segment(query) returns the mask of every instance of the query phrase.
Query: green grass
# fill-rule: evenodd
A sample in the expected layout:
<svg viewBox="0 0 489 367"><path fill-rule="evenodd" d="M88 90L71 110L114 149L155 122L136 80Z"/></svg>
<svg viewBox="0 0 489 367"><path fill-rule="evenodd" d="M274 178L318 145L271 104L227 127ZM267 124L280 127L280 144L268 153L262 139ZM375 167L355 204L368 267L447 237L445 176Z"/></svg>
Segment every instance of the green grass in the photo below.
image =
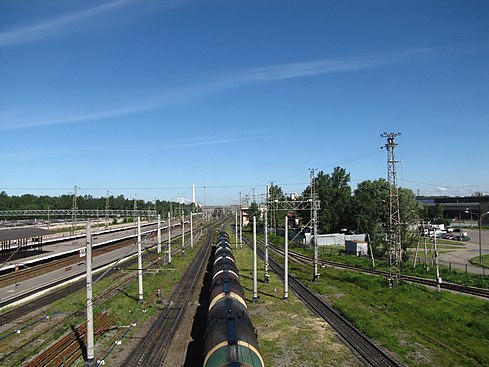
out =
<svg viewBox="0 0 489 367"><path fill-rule="evenodd" d="M121 290L114 296L102 303L96 300L105 290L115 287L120 283L121 279L115 279L115 275L108 276L93 285L94 310L94 316L102 312L106 312L116 317L115 326L123 328L113 330L96 340L95 350L97 358L101 358L104 353L115 342L115 338L121 336L125 331L127 326L134 322L141 325L158 311L157 298L157 290L160 289L163 299L168 298L174 287L179 281L203 241L195 241L194 249L186 248L185 257L180 255L173 256L171 265L157 266L161 271L157 273L151 272L143 274L143 283L144 299L143 303L138 303L138 288L137 277L134 277L127 287L121 286L116 288ZM72 328L85 323L86 290L83 289L62 300L55 302L49 312L60 312L66 315L72 315L78 311L84 311L78 316L70 316L61 321L56 327L55 335L48 340L54 340L69 332ZM29 356L38 352L47 345L45 344L30 349ZM143 265L149 260L153 260L157 258L154 250L146 260ZM136 333L137 326L126 336L127 340ZM85 364L80 358L75 365L80 367ZM112 353L117 355L117 351L124 347L124 343ZM50 338L49 330L44 337ZM110 364L110 355L106 362ZM97 274L93 280L97 279Z"/></svg>
<svg viewBox="0 0 489 367"><path fill-rule="evenodd" d="M407 366L476 366L489 365L489 301L456 294L445 291L440 293L422 286L413 284L403 284L393 289L388 288L385 278L363 274L356 272L327 268L320 269L321 275L319 281L311 283L312 267L290 263L290 271L310 287L329 299L337 309L358 328L386 348L397 355L400 361ZM464 273L456 276L463 277Z"/></svg>
<svg viewBox="0 0 489 367"><path fill-rule="evenodd" d="M485 255L482 255L482 266L489 267L489 254ZM474 265L480 265L479 255L470 259L469 262ZM487 269L487 273L485 274L489 274L489 269Z"/></svg>
<svg viewBox="0 0 489 367"><path fill-rule="evenodd" d="M361 269L372 269L372 263L370 258L364 257L358 257L345 254L343 246L320 246L319 251L320 259L339 262L345 264ZM450 270L448 266L442 265L440 268L441 275L444 281L464 285L485 288L489 288L489 277L476 274L462 272L454 269ZM430 266L427 270L424 264L418 262L418 266L414 268L412 259L403 262L402 269L403 274L435 279L435 268ZM310 248L298 243L290 243L290 250L302 253L309 256L313 257L313 250ZM388 265L385 260L375 259L375 270L388 271ZM280 237L276 236L282 240L279 242L274 242L273 237L269 237L269 242L279 245L284 243L284 239ZM419 258L424 256L424 250L418 253ZM263 239L262 234L258 237Z"/></svg>
<svg viewBox="0 0 489 367"><path fill-rule="evenodd" d="M322 320L314 316L295 295L290 288L288 301L284 301L284 285L272 271L269 283L264 283L263 262L258 260L258 293L259 299L257 303L250 302L253 296L252 283L252 251L245 245L242 250L235 250L234 254L240 274L240 281L245 290L249 310L252 321L258 333L258 340L261 352L266 366L308 367L319 366L362 366L345 346L339 341L330 327Z"/></svg>
<svg viewBox="0 0 489 367"><path fill-rule="evenodd" d="M470 297L458 295L447 292L438 293L425 287L411 284L404 284L392 290L387 287L385 278L368 276L362 274L331 269L321 269L322 274L318 283L309 282L308 285L322 294L335 297L332 304L361 330L390 350L396 353L406 365L417 366L447 366L451 365L476 366L489 364L489 302ZM428 353L428 359L414 358L420 349ZM303 274L301 267L293 270L302 275L306 280L310 274Z"/></svg>

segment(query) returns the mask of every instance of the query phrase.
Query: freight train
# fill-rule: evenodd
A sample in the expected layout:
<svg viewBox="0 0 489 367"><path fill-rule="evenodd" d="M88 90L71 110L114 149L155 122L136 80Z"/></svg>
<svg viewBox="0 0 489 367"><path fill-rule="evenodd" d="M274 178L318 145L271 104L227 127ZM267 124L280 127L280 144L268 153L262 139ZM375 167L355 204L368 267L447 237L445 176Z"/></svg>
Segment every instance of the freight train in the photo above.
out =
<svg viewBox="0 0 489 367"><path fill-rule="evenodd" d="M217 243L214 253L214 264L212 272L212 279L210 291L209 308L204 349L204 367L264 367L264 363L259 350L256 334L247 309L243 288L240 283L238 270L236 266L229 237L226 232L221 232L218 236Z"/></svg>

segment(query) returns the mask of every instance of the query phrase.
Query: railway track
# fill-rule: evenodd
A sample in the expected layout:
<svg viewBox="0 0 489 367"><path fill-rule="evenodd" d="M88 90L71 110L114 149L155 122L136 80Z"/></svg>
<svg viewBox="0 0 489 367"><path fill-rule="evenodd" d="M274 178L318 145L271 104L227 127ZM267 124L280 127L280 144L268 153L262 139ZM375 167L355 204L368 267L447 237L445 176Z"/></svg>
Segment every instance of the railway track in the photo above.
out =
<svg viewBox="0 0 489 367"><path fill-rule="evenodd" d="M83 340L86 335L86 324L83 324L75 328L74 332L69 333L39 355L24 365L26 367L65 366L63 367L71 366L75 361L81 357L83 352L80 346L80 340ZM105 312L96 316L94 320L94 335L97 336L104 333L106 331L113 325L115 318L107 315Z"/></svg>
<svg viewBox="0 0 489 367"><path fill-rule="evenodd" d="M440 283L440 288L466 294L485 298L489 298L489 289L480 288L461 285L446 282L444 283ZM389 276L388 272L370 269L356 267L338 262L325 260L319 260L318 262L320 266L329 266L371 274L385 277ZM432 287L437 287L437 282L432 279L418 277L407 275L402 275L401 279L409 282L416 283ZM295 261L304 264L312 264L313 260L311 257L294 251L289 250L289 257ZM284 257L284 250L278 246L269 244L269 248Z"/></svg>
<svg viewBox="0 0 489 367"><path fill-rule="evenodd" d="M289 285L303 302L317 315L327 321L351 349L364 361L370 366L383 367L397 367L401 366L397 361L363 334L333 308L327 304L317 295L310 290L297 279L289 274ZM284 281L284 268L272 258L269 257L270 268ZM258 255L264 260L264 252L259 248L257 248ZM251 240L244 238L248 245L251 247Z"/></svg>
<svg viewBox="0 0 489 367"><path fill-rule="evenodd" d="M188 303L190 296L196 289L196 281L200 276L207 261L209 256L211 246L212 234L212 229L210 228L205 242L200 248L169 300L169 305L162 311L146 336L140 343L125 362L123 366L161 366L168 352L172 338Z"/></svg>
<svg viewBox="0 0 489 367"><path fill-rule="evenodd" d="M15 324L17 318L23 316L27 313L41 308L50 304L60 298L68 296L74 292L85 287L85 281L83 280L66 287L60 289L54 293L15 308L10 311L0 315L0 323L5 324L10 323ZM117 283L112 289L108 289L94 300L94 304L104 303L104 300L118 293L131 283L131 280L136 276L121 272L117 269L111 269L109 273L117 272L122 281ZM17 334L16 330L24 327L14 325L10 331L5 329L0 337L2 339L8 338L11 335ZM130 267L136 264L137 260L135 257L124 263L124 267ZM1 361L8 361L11 357L5 355L0 358L0 365L3 365ZM159 259L149 263L148 268L149 268L160 262ZM173 251L174 255L182 250L176 246ZM31 342L35 343L39 336L35 336ZM144 252L142 256L147 257L150 253ZM80 314L86 311L81 310L75 313ZM36 322L29 322L27 326ZM73 349L73 345L67 349ZM205 227L212 227L212 224Z"/></svg>
<svg viewBox="0 0 489 367"><path fill-rule="evenodd" d="M57 268L61 268L76 265L80 265L84 263L84 261L80 261L80 257L76 254L62 259L55 259L46 263L36 265L29 268L23 269L17 272L9 273L0 276L0 288L1 288L18 283L27 279L45 274ZM122 240L106 246L102 248L97 248L93 249L93 257L99 256L101 253L113 251L129 245L133 243L133 240Z"/></svg>
<svg viewBox="0 0 489 367"><path fill-rule="evenodd" d="M57 300L68 296L85 287L86 283L84 279L83 280L77 281L69 285L55 290L30 302L25 303L0 313L0 323L1 325L13 323L19 318L27 314L45 307ZM124 267L129 267L129 268L137 263L137 259L134 258L124 262ZM17 301L17 299L12 299L5 302L0 302L0 307L8 306L11 303ZM107 276L120 270L114 268L108 271ZM181 251L179 248L175 247L171 253L175 254ZM107 247L99 249L101 252L108 251ZM24 294L18 298L28 297L31 294ZM143 259L147 256L147 252L143 252ZM73 260L78 263L79 258L75 257ZM66 282L66 279L59 282L62 283ZM37 289L33 293L37 292L41 289ZM173 238L174 240L178 238L178 236ZM102 264L101 268L107 264ZM54 287L52 283L49 287ZM131 241L129 245L133 244ZM44 265L42 268L45 269Z"/></svg>

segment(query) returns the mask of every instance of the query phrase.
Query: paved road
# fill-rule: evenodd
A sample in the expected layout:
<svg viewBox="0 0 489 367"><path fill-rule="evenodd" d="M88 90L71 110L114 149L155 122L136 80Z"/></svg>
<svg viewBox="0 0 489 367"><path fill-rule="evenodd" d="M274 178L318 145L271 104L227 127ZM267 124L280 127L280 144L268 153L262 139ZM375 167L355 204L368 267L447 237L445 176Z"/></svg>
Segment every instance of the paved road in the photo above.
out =
<svg viewBox="0 0 489 367"><path fill-rule="evenodd" d="M447 264L451 262L452 268L456 268L464 271L467 263L467 271L470 272L482 274L483 272L482 268L473 266L469 263L469 259L479 256L479 246L478 239L479 233L477 229L464 229L467 233L471 240L465 243L466 244L465 248L441 254L439 257L441 262ZM489 254L489 231L483 230L481 233L482 255ZM489 270L486 269L484 274L489 275Z"/></svg>

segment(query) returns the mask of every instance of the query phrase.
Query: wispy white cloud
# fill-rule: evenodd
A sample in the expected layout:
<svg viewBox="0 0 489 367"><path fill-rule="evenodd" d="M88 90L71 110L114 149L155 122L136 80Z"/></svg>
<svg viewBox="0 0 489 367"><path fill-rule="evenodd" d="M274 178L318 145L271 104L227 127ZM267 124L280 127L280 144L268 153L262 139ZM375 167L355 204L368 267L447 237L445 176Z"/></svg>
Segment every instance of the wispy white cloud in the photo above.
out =
<svg viewBox="0 0 489 367"><path fill-rule="evenodd" d="M7 30L0 33L0 46L25 43L58 36L89 28L97 24L97 20L101 17L132 5L138 6L138 10L141 10L141 0L117 0L105 4L81 10L77 12L39 22L39 23L15 29ZM158 2L158 7L170 7L183 5L189 2L182 0L178 1L174 0Z"/></svg>
<svg viewBox="0 0 489 367"><path fill-rule="evenodd" d="M412 57L429 51L429 48L423 48L385 54L361 56L342 58L334 58L309 62L296 63L279 65L257 68L246 70L236 76L229 79L229 82L233 82L238 84L245 83L254 83L277 80L283 80L334 73L351 72L381 67L382 66L399 62L406 60Z"/></svg>
<svg viewBox="0 0 489 367"><path fill-rule="evenodd" d="M294 63L246 69L216 76L212 79L204 80L193 85L177 88L172 91L149 97L143 102L131 104L127 103L121 107L103 111L64 117L33 121L26 121L6 124L2 124L1 120L7 121L7 118L0 118L0 130L10 130L24 128L92 121L135 114L165 107L174 104L182 103L216 93L221 91L235 89L251 85L308 77L319 76L334 73L354 72L364 70L378 68L408 60L417 55L425 53L430 49L416 49L407 51L377 55L327 59L309 62Z"/></svg>
<svg viewBox="0 0 489 367"><path fill-rule="evenodd" d="M74 147L69 149L39 150L22 150L18 152L8 152L0 153L0 161L22 161L43 160L49 158L72 156L79 156L82 154L91 153L116 152L143 153L171 150L204 146L213 146L229 144L236 144L255 141L274 139L285 137L287 135L276 135L272 136L227 137L217 138L213 137L205 138L207 137L191 140L182 140L178 143L172 144L167 144L159 142L154 144L146 143L143 145L107 145Z"/></svg>

